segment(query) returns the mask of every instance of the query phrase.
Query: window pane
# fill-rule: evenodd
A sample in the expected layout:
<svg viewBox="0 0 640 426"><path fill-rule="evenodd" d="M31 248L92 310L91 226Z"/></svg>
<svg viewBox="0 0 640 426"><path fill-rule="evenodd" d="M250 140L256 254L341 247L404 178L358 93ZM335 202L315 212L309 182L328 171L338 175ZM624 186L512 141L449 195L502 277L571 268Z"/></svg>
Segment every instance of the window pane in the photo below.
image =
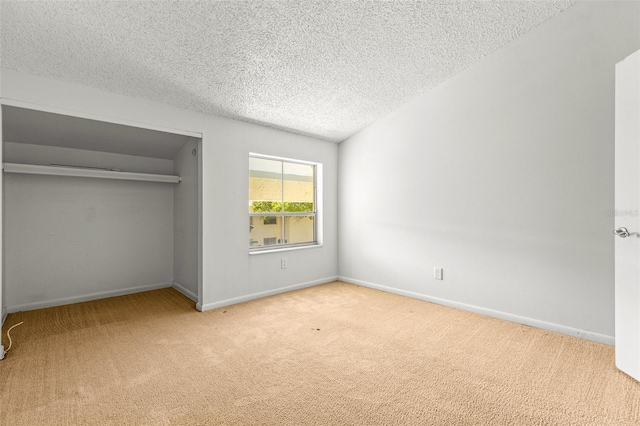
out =
<svg viewBox="0 0 640 426"><path fill-rule="evenodd" d="M250 217L249 234L249 246L252 248L256 248L260 247L285 244L282 237L282 217L274 216L256 216Z"/></svg>
<svg viewBox="0 0 640 426"><path fill-rule="evenodd" d="M315 226L314 227L315 218L312 216L285 216L285 237L287 244L292 244L314 242L315 238L314 232Z"/></svg>
<svg viewBox="0 0 640 426"><path fill-rule="evenodd" d="M283 177L285 212L315 212L314 201L314 175L315 167L311 165L283 162Z"/></svg>
<svg viewBox="0 0 640 426"><path fill-rule="evenodd" d="M249 212L282 212L282 162L278 161L251 157L249 159L250 171Z"/></svg>
<svg viewBox="0 0 640 426"><path fill-rule="evenodd" d="M266 225L277 225L277 217L275 216L271 216L269 217L263 217L263 224Z"/></svg>

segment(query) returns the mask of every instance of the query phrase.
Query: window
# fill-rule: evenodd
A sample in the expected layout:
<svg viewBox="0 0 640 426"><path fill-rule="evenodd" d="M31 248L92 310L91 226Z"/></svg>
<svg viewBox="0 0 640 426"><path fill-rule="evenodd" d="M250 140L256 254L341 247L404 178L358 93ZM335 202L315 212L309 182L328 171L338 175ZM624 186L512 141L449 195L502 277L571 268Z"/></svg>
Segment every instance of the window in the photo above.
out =
<svg viewBox="0 0 640 426"><path fill-rule="evenodd" d="M273 216L266 216L268 217L263 217L263 224L266 225L277 225L277 217Z"/></svg>
<svg viewBox="0 0 640 426"><path fill-rule="evenodd" d="M307 162L250 154L249 161L249 244L251 251L274 249L318 244L317 178L321 165Z"/></svg>

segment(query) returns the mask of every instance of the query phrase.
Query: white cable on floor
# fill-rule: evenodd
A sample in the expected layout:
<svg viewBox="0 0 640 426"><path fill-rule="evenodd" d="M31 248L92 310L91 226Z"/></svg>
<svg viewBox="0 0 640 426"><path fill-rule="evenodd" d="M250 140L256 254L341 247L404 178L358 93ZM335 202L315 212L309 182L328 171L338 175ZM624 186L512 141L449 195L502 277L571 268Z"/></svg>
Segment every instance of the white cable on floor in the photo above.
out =
<svg viewBox="0 0 640 426"><path fill-rule="evenodd" d="M12 340L10 336L10 331L14 328L24 323L23 322L22 320L21 322L17 323L10 327L7 331L7 336L9 341L9 345L7 349L5 350L3 355L5 355L8 353L12 346Z"/></svg>

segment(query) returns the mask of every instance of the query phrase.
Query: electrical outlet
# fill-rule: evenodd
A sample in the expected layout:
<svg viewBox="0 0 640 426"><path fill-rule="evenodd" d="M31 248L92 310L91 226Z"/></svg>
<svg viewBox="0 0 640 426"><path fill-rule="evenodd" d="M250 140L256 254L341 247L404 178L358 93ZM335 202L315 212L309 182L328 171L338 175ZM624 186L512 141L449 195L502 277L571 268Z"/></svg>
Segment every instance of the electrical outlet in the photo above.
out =
<svg viewBox="0 0 640 426"><path fill-rule="evenodd" d="M281 269L287 269L288 263L287 258L281 258Z"/></svg>
<svg viewBox="0 0 640 426"><path fill-rule="evenodd" d="M434 270L434 279L439 280L443 280L443 268L441 267L435 267Z"/></svg>

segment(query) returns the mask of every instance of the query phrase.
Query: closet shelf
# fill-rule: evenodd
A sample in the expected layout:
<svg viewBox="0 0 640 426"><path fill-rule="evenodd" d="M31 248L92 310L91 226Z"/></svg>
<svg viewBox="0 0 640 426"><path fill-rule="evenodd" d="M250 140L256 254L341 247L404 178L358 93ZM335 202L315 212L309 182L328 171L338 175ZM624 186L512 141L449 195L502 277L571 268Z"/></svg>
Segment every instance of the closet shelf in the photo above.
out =
<svg viewBox="0 0 640 426"><path fill-rule="evenodd" d="M3 163L3 169L5 173L14 173L31 174L61 176L83 177L113 179L143 181L169 183L179 183L181 180L181 176L152 174L129 172L115 171L96 169L68 167L50 166L26 164L12 163Z"/></svg>

